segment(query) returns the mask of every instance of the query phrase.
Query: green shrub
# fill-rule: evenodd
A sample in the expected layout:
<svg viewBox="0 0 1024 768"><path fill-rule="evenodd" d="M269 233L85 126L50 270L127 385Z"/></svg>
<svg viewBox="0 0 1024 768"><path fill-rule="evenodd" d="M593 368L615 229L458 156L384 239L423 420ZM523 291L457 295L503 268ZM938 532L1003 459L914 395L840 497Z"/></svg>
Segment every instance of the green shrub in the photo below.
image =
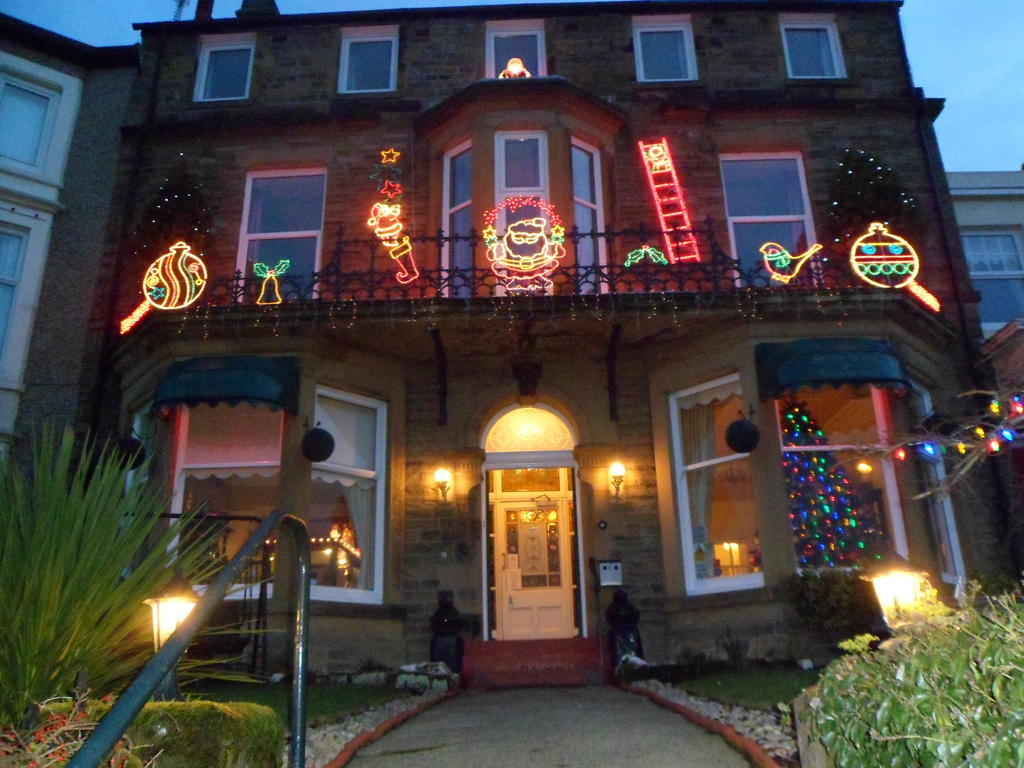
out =
<svg viewBox="0 0 1024 768"><path fill-rule="evenodd" d="M875 630L881 616L881 612L871 584L860 577L859 573L842 570L829 569L825 570L807 570L790 578L787 584L787 591L801 624L805 629L822 634L832 642Z"/></svg>
<svg viewBox="0 0 1024 768"><path fill-rule="evenodd" d="M934 767L995 768L1024 764L1024 629L1024 606L1011 596L991 598L982 610L968 609L952 617L909 627L877 652L844 656L827 667L809 704L812 730L839 768L930 768Z"/></svg>
<svg viewBox="0 0 1024 768"><path fill-rule="evenodd" d="M114 450L87 444L77 457L71 432L58 436L46 431L33 449L31 470L24 474L13 460L0 460L0 630L0 724L21 724L31 707L54 697L67 695L76 687L88 687L96 697L115 691L128 681L152 653L149 610L141 603L164 587L175 567L194 582L209 575L202 561L206 542L196 538L172 551L170 546L182 532L187 518L169 525L158 516L167 509L165 495L136 483L130 484L123 456Z"/></svg>

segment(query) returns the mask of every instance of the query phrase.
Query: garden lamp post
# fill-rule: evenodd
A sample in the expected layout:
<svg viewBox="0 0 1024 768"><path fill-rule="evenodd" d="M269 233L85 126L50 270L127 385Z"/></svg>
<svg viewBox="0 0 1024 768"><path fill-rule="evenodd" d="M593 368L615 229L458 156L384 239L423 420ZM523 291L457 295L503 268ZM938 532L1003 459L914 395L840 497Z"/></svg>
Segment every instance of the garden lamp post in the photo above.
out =
<svg viewBox="0 0 1024 768"><path fill-rule="evenodd" d="M154 651L158 651L187 617L200 598L180 573L176 572L172 578L158 596L143 601L150 606L153 631ZM170 670L153 696L157 700L174 700L178 698L176 667Z"/></svg>
<svg viewBox="0 0 1024 768"><path fill-rule="evenodd" d="M890 551L864 569L864 578L871 582L885 621L891 627L902 622L924 596L928 586L927 575L913 568L908 560Z"/></svg>

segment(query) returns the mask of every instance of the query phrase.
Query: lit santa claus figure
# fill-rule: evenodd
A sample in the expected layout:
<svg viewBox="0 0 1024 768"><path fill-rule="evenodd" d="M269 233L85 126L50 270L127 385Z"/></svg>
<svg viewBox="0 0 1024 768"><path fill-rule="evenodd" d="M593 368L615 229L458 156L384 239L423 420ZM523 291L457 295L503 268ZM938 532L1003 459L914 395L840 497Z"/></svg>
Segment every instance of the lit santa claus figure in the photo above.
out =
<svg viewBox="0 0 1024 768"><path fill-rule="evenodd" d="M483 233L492 270L511 293L522 293L539 289L546 290L552 285L550 277L558 268L565 254L564 245L565 235L561 220L550 204L537 197L508 198L485 215L486 228ZM499 238L495 225L500 210L505 210L510 221L503 234ZM526 215L522 218L514 219L515 212L523 208L542 215Z"/></svg>
<svg viewBox="0 0 1024 768"><path fill-rule="evenodd" d="M505 69L497 76L501 79L520 78L528 78L532 76L520 58L516 57L512 57L508 61Z"/></svg>

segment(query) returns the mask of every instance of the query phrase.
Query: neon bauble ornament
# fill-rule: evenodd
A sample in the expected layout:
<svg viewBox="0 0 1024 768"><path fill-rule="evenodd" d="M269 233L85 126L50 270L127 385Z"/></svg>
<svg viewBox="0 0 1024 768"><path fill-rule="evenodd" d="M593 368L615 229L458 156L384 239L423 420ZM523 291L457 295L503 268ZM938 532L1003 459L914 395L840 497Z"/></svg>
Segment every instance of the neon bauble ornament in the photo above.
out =
<svg viewBox="0 0 1024 768"><path fill-rule="evenodd" d="M850 262L854 273L869 284L882 288L906 288L923 304L934 312L940 311L941 305L937 297L915 281L920 269L919 256L909 242L897 235L891 234L882 222L872 222L867 232L853 243L850 253Z"/></svg>
<svg viewBox="0 0 1024 768"><path fill-rule="evenodd" d="M663 252L652 246L646 244L626 254L627 258L624 264L625 269L640 263L646 259L655 264L662 265L667 265L668 261Z"/></svg>
<svg viewBox="0 0 1024 768"><path fill-rule="evenodd" d="M511 293L522 293L539 289L545 290L551 286L550 276L558 269L565 254L564 246L565 232L562 221L549 202L534 196L518 196L508 198L484 215L485 228L483 234L492 271ZM507 225L504 233L499 236L496 229L497 218L502 211L506 212ZM544 215L527 215L517 219L514 214L522 208L535 209Z"/></svg>
<svg viewBox="0 0 1024 768"><path fill-rule="evenodd" d="M796 276L811 257L823 248L821 244L816 244L798 256L794 256L780 244L772 242L766 242L759 249L763 256L765 266L771 275L772 280L787 284Z"/></svg>
<svg viewBox="0 0 1024 768"><path fill-rule="evenodd" d="M196 301L206 286L208 279L206 265L199 257L192 253L189 245L180 240L149 266L143 278L142 287L145 300L129 315L120 321L120 332L123 336L146 315L150 309L167 310L183 309Z"/></svg>
<svg viewBox="0 0 1024 768"><path fill-rule="evenodd" d="M664 237L665 251L670 262L674 264L686 260L700 260L700 254L697 243L692 231L685 196L677 174L673 158L666 139L662 137L660 141L651 143L639 142L639 146Z"/></svg>
<svg viewBox="0 0 1024 768"><path fill-rule="evenodd" d="M278 277L284 275L290 266L290 260L282 259L272 268L261 262L254 263L254 273L263 280L259 296L256 303L260 305L274 305L282 303L282 299L280 295Z"/></svg>
<svg viewBox="0 0 1024 768"><path fill-rule="evenodd" d="M409 235L403 233L404 225L401 219L403 209L401 202L404 192L402 185L394 179L401 177L401 169L395 165L402 154L393 147L380 151L380 160L370 178L379 182L378 193L385 199L374 204L371 208L367 224L388 250L390 258L394 260L398 269L394 278L403 285L415 281L419 276L419 271L414 259Z"/></svg>

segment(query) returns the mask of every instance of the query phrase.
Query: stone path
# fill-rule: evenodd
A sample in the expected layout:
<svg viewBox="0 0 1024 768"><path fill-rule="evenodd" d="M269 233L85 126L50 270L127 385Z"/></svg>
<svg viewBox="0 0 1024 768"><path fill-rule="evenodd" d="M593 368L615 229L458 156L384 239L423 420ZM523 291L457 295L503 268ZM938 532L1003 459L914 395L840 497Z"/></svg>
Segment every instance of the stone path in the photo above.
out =
<svg viewBox="0 0 1024 768"><path fill-rule="evenodd" d="M642 766L648 768L747 768L748 762L726 742L640 696L609 687L537 688L487 692L469 691L429 709L361 750L349 765L358 768L607 768Z"/></svg>

